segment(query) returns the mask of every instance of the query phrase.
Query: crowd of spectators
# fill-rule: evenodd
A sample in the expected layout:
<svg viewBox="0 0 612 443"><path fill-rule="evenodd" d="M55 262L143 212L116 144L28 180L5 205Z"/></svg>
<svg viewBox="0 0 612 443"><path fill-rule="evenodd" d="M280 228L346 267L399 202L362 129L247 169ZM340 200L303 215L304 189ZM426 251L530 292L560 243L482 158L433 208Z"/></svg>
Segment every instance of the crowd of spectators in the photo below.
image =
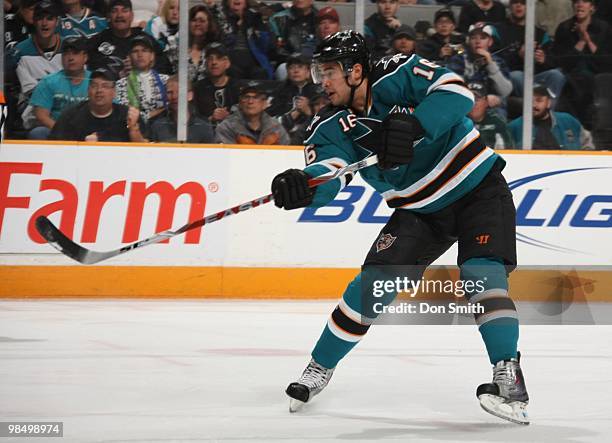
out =
<svg viewBox="0 0 612 443"><path fill-rule="evenodd" d="M178 116L179 0L151 0L145 3L132 0L4 0L5 22L5 93L9 109L4 134L10 138L55 139L82 141L175 141ZM193 3L188 13L188 142L203 143L301 144L313 115L329 102L323 90L310 79L310 59L319 41L347 26L341 22L336 4L352 0L334 0L319 8L310 0L293 0L285 3L254 0L203 0ZM417 54L461 74L476 98L470 115L488 145L497 149L522 147L525 32L526 0L371 0L377 10L366 18L363 31L373 54L373 62L388 54ZM612 0L536 0L533 149L610 149L612 144L612 68ZM427 22L403 23L399 11L407 5L438 5Z"/></svg>

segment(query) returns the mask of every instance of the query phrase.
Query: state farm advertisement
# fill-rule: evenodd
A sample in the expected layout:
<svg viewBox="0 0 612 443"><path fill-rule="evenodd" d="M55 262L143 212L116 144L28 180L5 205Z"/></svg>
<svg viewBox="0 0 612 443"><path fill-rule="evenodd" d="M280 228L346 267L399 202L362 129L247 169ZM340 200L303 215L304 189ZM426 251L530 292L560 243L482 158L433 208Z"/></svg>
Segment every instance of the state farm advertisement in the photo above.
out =
<svg viewBox="0 0 612 443"><path fill-rule="evenodd" d="M302 151L287 149L237 149L202 147L39 145L5 143L0 150L0 244L0 264L74 264L42 241L33 226L38 215L47 215L67 235L87 248L104 251L117 248L167 229L176 229L188 222L268 194L275 174L288 168L304 166ZM391 213L377 194L358 177L326 208L291 211L279 210L270 203L188 232L167 242L138 249L102 263L108 265L252 266L259 267L358 267ZM531 266L586 265L611 265L612 259L612 155L591 154L569 155L514 154L502 152L508 163L504 173L512 189L517 209L517 232L519 264ZM456 250L452 248L437 261L441 264L455 264Z"/></svg>

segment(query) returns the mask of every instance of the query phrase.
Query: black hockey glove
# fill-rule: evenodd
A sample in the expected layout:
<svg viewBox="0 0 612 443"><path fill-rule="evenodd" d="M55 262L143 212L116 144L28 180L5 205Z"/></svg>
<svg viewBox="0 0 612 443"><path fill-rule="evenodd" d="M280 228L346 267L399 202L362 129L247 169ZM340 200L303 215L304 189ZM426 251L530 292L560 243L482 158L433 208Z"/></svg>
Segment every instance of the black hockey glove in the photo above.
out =
<svg viewBox="0 0 612 443"><path fill-rule="evenodd" d="M279 174L273 179L271 187L275 205L280 208L288 210L305 207L311 204L315 193L314 189L310 188L308 184L309 176L304 171L297 169L291 169Z"/></svg>
<svg viewBox="0 0 612 443"><path fill-rule="evenodd" d="M378 164L381 169L388 169L400 165L407 164L412 160L414 153L413 143L424 136L425 132L418 119L410 115L403 113L391 113L383 120L382 127L382 147L381 152L378 152Z"/></svg>

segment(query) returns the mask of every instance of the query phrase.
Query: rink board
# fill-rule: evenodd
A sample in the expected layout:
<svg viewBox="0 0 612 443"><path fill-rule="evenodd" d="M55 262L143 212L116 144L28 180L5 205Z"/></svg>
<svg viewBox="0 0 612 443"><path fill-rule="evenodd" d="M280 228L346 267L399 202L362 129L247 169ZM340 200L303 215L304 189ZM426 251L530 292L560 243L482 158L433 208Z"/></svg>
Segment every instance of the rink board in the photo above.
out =
<svg viewBox="0 0 612 443"><path fill-rule="evenodd" d="M358 176L330 206L317 210L280 211L270 204L177 237L166 244L148 246L92 267L78 265L40 241L31 223L39 215L47 215L75 240L95 250L113 249L147 236L269 193L270 178L283 169L303 166L303 153L298 147L82 144L6 142L0 152L0 297L88 296L111 297L144 297L313 298L338 296L356 274L364 256L391 212L376 194ZM612 155L600 152L539 152L504 151L507 166L503 172L511 186L517 208L518 263L525 267L512 274L513 293L552 279L567 278L586 290L589 300L611 300L612 273L601 266L612 266ZM455 265L456 249L451 248L435 264ZM532 299L538 291L526 290L520 295ZM578 275L569 268L582 265Z"/></svg>

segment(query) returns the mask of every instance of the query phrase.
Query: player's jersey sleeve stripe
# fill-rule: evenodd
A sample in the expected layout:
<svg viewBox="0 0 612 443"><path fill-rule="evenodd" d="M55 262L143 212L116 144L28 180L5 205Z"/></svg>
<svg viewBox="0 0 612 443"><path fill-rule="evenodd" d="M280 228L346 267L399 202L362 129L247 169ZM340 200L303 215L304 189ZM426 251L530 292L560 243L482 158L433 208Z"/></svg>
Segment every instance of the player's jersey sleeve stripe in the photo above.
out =
<svg viewBox="0 0 612 443"><path fill-rule="evenodd" d="M452 83L441 85L431 92L442 91L446 91L455 93L463 96L472 102L474 102L474 96L472 92L464 86L458 84Z"/></svg>
<svg viewBox="0 0 612 443"><path fill-rule="evenodd" d="M312 164L308 166L314 166L318 165L326 168L332 173L339 169L344 167L348 165L346 161L341 158L337 157L326 159Z"/></svg>
<svg viewBox="0 0 612 443"><path fill-rule="evenodd" d="M445 85L445 84L454 82L464 84L463 79L455 73L446 73L441 76L429 87L427 91L427 95L428 95L435 90L441 86Z"/></svg>
<svg viewBox="0 0 612 443"><path fill-rule="evenodd" d="M346 161L338 157L328 159L324 160L309 165L309 167L316 166L320 166L326 168L330 173L334 173L335 171L344 167L348 165ZM352 182L353 174L346 174L337 178L340 182L340 189L343 189L351 180Z"/></svg>

